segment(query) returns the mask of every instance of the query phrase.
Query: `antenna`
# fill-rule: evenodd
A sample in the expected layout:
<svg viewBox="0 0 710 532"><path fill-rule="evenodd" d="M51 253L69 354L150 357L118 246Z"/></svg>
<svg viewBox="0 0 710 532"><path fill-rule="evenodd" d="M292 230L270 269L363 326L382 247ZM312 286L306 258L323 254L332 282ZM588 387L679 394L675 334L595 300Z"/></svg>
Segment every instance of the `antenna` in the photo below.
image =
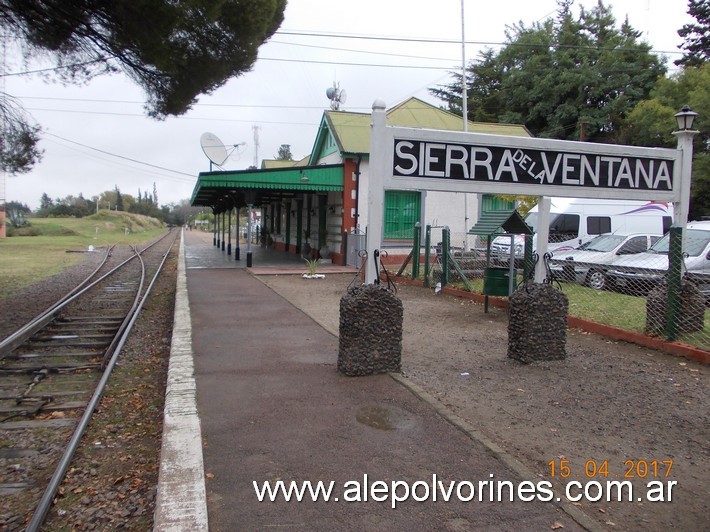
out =
<svg viewBox="0 0 710 532"><path fill-rule="evenodd" d="M326 95L331 102L330 105L332 110L339 110L341 102L343 105L346 101L347 94L344 89L342 90L340 89L340 85L334 81L333 86L328 88L326 91Z"/></svg>
<svg viewBox="0 0 710 532"><path fill-rule="evenodd" d="M210 161L210 171L212 171L212 165L214 164L221 168L231 154L237 147L245 144L244 142L232 145L232 149L228 153L225 146L219 138L214 133L204 132L200 138L200 143L204 153Z"/></svg>

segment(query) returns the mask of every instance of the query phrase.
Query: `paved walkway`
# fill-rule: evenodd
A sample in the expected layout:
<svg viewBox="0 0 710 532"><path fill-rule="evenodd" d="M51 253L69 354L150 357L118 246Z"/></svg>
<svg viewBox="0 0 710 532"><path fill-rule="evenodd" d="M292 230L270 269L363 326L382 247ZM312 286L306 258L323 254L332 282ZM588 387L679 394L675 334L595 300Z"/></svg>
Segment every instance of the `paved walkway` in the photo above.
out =
<svg viewBox="0 0 710 532"><path fill-rule="evenodd" d="M224 531L274 529L289 530L549 530L562 524L567 531L581 528L555 504L539 502L490 502L490 481L510 481L515 489L521 478L486 447L441 417L434 408L387 375L352 378L337 373L338 339L258 280L254 272L238 266L196 231L184 233L185 281L189 303L189 333L178 332L183 341L189 336L190 361L179 371L171 360L171 372L183 384L169 387L155 530L202 530ZM261 489L266 481L273 482L334 482L330 502L292 501L259 502L253 483ZM407 482L421 502L412 499L393 504L392 492L403 497L408 488L397 481ZM183 356L187 344L173 341L173 350ZM185 317L179 293L176 314ZM456 496L470 497L473 488L473 501L461 503ZM452 481L451 501L443 501ZM182 382L194 372L194 385ZM202 455L195 447L202 440ZM169 402L179 396L179 406Z"/></svg>

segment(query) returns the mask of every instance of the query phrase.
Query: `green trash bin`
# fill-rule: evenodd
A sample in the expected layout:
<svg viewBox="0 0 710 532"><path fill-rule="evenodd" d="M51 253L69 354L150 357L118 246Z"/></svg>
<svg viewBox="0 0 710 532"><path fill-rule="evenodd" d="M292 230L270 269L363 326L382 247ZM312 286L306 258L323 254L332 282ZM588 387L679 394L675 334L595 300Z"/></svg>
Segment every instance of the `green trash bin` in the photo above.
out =
<svg viewBox="0 0 710 532"><path fill-rule="evenodd" d="M510 268L490 267L484 269L484 284L483 291L484 295L505 296L509 296L510 274ZM517 288L517 270L513 269L514 278L513 289Z"/></svg>

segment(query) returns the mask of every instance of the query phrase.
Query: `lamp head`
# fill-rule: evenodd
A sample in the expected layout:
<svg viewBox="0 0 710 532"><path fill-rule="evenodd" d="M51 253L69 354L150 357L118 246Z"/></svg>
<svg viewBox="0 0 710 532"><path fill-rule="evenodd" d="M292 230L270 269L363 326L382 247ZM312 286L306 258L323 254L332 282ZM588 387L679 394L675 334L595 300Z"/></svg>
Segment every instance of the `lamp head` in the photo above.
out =
<svg viewBox="0 0 710 532"><path fill-rule="evenodd" d="M679 131L683 131L692 130L694 125L695 120L698 115L698 113L693 112L688 105L684 105L680 112L679 112L674 115L677 122L677 126Z"/></svg>

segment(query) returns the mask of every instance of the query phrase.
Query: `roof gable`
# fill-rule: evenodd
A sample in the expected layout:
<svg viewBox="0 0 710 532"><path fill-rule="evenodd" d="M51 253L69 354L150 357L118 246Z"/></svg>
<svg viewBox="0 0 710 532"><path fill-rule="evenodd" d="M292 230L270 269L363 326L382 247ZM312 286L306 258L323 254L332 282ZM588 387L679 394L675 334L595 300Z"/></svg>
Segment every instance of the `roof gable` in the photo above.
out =
<svg viewBox="0 0 710 532"><path fill-rule="evenodd" d="M342 111L325 111L319 128L310 159L312 165L323 157L333 152L325 149L327 139L331 136L341 155L368 155L370 148L370 132L371 114ZM463 125L461 117L417 98L412 97L387 111L387 125L427 129L462 131ZM468 121L468 132L528 137L532 136L523 125L474 122Z"/></svg>

